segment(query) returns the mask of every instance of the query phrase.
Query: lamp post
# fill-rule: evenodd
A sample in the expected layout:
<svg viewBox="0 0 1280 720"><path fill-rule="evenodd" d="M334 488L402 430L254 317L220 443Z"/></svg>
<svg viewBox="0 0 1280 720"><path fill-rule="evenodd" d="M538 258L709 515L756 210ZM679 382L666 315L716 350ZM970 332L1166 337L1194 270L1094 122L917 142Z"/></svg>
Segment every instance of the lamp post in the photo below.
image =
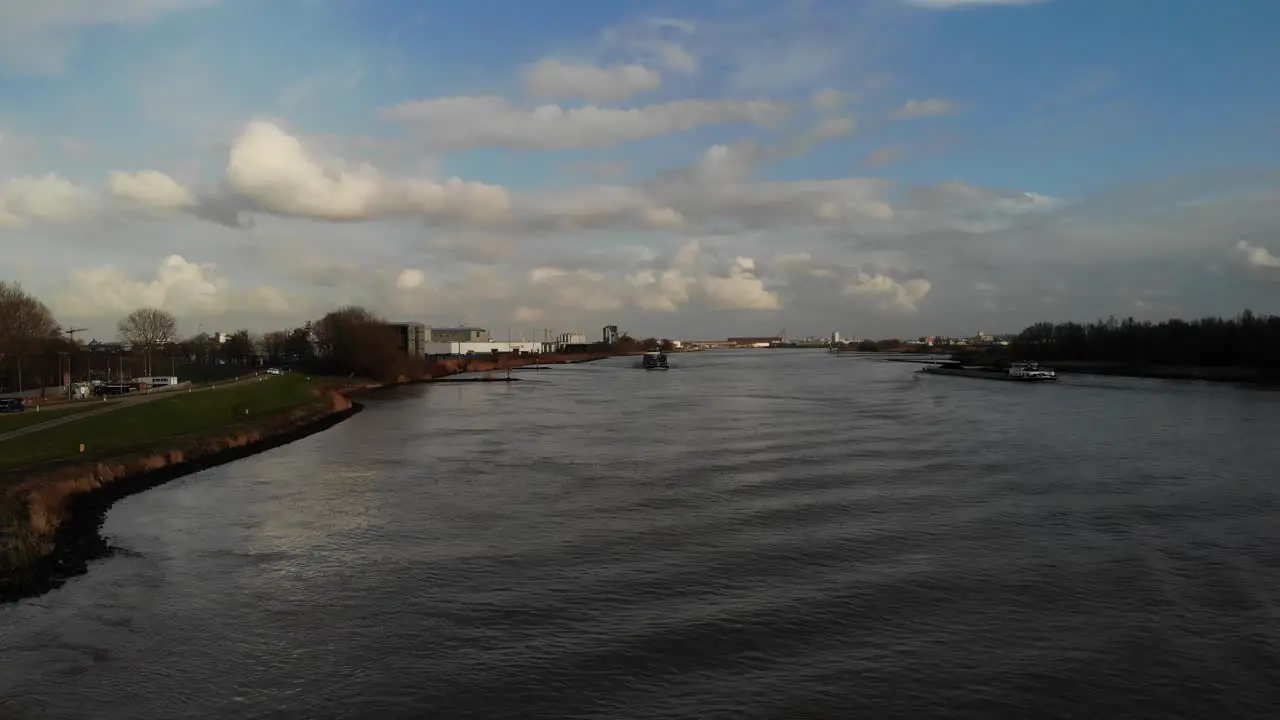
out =
<svg viewBox="0 0 1280 720"><path fill-rule="evenodd" d="M70 354L66 351L58 351L59 360L58 361L58 370L61 382L64 385L67 398L69 401L71 397L70 362ZM67 361L67 369L65 374L63 370L63 360L65 357Z"/></svg>

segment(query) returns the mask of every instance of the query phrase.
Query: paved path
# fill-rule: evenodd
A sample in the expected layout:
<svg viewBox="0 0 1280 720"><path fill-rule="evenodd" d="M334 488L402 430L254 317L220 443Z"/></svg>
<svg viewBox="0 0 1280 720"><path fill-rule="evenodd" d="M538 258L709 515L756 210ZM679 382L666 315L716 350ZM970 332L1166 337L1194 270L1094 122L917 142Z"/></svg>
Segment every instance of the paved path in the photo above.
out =
<svg viewBox="0 0 1280 720"><path fill-rule="evenodd" d="M116 401L103 403L103 407L88 411L72 413L59 417L56 411L45 411L56 415L49 420L5 433L0 433L0 443L19 438L28 434L45 430L61 425L107 413L122 407L131 406L189 392L201 392L240 385L245 383L258 381L258 377L254 376L245 379L192 388L188 390L171 390L146 392L130 396L122 396Z"/></svg>

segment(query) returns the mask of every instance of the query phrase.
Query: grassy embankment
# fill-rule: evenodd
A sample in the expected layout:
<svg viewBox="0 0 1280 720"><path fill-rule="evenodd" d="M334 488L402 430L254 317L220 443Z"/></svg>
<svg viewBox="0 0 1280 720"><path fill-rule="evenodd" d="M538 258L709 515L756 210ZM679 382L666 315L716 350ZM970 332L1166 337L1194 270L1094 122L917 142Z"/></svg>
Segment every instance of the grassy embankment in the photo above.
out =
<svg viewBox="0 0 1280 720"><path fill-rule="evenodd" d="M106 551L96 529L102 513L116 499L177 476L282 443L334 422L352 411L351 401L331 390L334 385L348 382L288 375L202 392L181 393L51 427L0 443L0 599L28 596L57 585L56 576L84 569L88 560Z"/></svg>
<svg viewBox="0 0 1280 720"><path fill-rule="evenodd" d="M170 397L149 401L29 434L0 444L0 471L9 471L52 461L69 460L91 461L134 450L153 451L167 439L199 432L291 409L316 400L315 390L326 386L326 381L310 382L304 377L286 374L227 388L187 393L177 391ZM102 406L97 403L87 403L80 407L39 413L27 412L18 417L28 425ZM0 421L0 432L23 425L10 426Z"/></svg>
<svg viewBox="0 0 1280 720"><path fill-rule="evenodd" d="M175 477L288 442L332 424L358 409L348 397L352 393L389 384L348 377L328 378L289 373L235 386L173 395L66 423L0 443L0 601L35 595L57 586L64 577L85 571L88 561L108 551L97 529L103 514L113 501ZM475 359L432 363L423 374L398 378L397 383L429 380L463 372L488 372L531 364L531 358L500 361ZM540 363L576 363L600 359L608 355L542 356Z"/></svg>
<svg viewBox="0 0 1280 720"><path fill-rule="evenodd" d="M26 412L0 415L0 436L13 431L57 419L63 418L92 410L102 409L104 403L100 399L96 402L84 401L79 404L56 406L51 408L45 407L38 411L30 407ZM3 450L0 450L0 462L3 458Z"/></svg>

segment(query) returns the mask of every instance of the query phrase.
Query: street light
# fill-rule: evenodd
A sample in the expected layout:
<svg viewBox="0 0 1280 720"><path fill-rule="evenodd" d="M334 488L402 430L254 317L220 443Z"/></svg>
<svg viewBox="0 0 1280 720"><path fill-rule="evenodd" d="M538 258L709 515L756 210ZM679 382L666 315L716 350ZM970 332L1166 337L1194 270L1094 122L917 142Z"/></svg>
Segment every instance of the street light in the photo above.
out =
<svg viewBox="0 0 1280 720"><path fill-rule="evenodd" d="M67 399L71 399L70 364L70 359L68 351L58 351L59 358L58 365L58 372L61 377L60 379L65 388ZM67 370L64 375L62 358L67 358Z"/></svg>

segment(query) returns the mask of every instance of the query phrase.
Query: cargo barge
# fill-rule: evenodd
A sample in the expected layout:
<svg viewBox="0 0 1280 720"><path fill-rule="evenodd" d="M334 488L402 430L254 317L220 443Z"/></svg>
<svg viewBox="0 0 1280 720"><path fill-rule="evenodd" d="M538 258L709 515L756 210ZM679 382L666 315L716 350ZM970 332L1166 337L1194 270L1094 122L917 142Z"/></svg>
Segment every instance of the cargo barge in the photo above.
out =
<svg viewBox="0 0 1280 720"><path fill-rule="evenodd" d="M1017 362L1007 368L987 367L967 367L958 362L950 361L922 368L917 372L923 374L945 375L1017 382L1057 382L1059 378L1053 369L1042 368L1035 362Z"/></svg>

